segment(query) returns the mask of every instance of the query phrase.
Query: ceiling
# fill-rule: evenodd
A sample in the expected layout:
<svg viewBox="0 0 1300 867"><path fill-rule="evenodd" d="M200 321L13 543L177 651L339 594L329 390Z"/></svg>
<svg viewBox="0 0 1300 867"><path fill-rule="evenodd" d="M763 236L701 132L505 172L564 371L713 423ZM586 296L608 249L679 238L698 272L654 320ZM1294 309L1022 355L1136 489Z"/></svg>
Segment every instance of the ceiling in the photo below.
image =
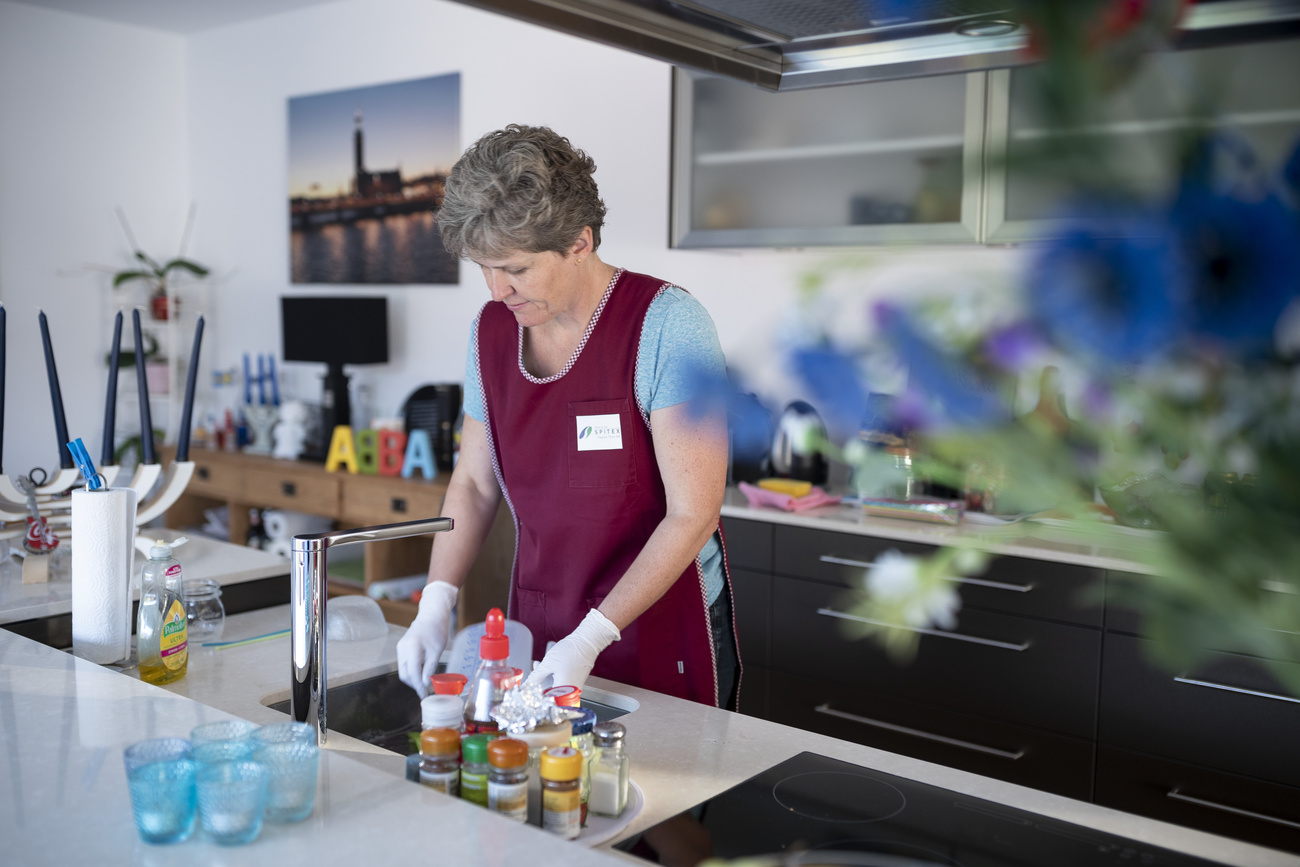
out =
<svg viewBox="0 0 1300 867"><path fill-rule="evenodd" d="M215 28L329 3L336 0L10 0L20 4L184 35L189 35Z"/></svg>

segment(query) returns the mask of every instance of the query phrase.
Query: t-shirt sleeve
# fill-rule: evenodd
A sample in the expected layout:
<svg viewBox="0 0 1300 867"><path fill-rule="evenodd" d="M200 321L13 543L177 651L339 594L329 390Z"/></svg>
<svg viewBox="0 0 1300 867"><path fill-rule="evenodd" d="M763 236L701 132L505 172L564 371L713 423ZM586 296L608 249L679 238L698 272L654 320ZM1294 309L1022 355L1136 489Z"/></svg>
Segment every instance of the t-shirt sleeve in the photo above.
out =
<svg viewBox="0 0 1300 867"><path fill-rule="evenodd" d="M726 380L725 360L712 319L699 301L679 287L669 287L654 300L647 311L642 330L636 378L637 400L647 413L682 403L702 394L712 383Z"/></svg>
<svg viewBox="0 0 1300 867"><path fill-rule="evenodd" d="M483 397L477 362L477 331L478 319L476 318L472 326L468 345L463 389L462 394L462 408L465 414L480 422L484 421Z"/></svg>

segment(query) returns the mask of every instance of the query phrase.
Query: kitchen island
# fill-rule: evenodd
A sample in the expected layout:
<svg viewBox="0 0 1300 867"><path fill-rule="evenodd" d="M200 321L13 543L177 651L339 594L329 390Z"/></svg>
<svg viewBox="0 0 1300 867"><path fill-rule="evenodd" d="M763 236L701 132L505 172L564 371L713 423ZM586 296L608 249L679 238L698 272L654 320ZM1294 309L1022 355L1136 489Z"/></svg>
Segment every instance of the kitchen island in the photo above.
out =
<svg viewBox="0 0 1300 867"><path fill-rule="evenodd" d="M145 737L184 735L198 723L235 716L260 724L286 718L265 705L288 696L290 664L286 637L227 649L197 648L185 678L162 689L0 630L0 728L5 732L0 818L5 864L123 863L258 864L310 863L331 864L429 862L476 865L627 863L628 856L604 846L592 851L405 781L403 758L348 738L332 735L324 752L315 812L305 822L287 826L267 825L256 843L236 849L221 849L199 835L176 846L147 846L138 840L132 822L121 757L122 748ZM804 750L1197 856L1244 867L1300 867L1297 857L761 720L594 679L592 684L637 700L640 708L620 719L627 727L634 779L645 793L645 807L622 836L633 835ZM386 636L367 641L330 643L328 665L331 685L394 670L396 643L404 629L390 625ZM229 617L225 641L260 635L288 626L287 605Z"/></svg>

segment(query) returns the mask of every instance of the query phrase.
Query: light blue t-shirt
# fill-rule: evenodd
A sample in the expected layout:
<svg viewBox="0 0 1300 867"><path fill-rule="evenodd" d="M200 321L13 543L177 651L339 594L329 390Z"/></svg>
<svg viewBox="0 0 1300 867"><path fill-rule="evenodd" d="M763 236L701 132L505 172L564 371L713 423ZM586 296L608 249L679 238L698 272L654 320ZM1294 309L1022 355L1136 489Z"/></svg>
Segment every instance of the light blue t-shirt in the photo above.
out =
<svg viewBox="0 0 1300 867"><path fill-rule="evenodd" d="M725 361L713 322L704 307L692 296L678 287L670 287L657 296L648 308L643 324L638 353L635 387L637 401L648 412L677 405L695 397L701 382L713 377L725 379ZM483 396L477 363L477 331L472 328L466 364L463 406L465 414L479 421L484 419ZM700 552L707 598L710 604L716 601L723 587L721 549L715 533Z"/></svg>

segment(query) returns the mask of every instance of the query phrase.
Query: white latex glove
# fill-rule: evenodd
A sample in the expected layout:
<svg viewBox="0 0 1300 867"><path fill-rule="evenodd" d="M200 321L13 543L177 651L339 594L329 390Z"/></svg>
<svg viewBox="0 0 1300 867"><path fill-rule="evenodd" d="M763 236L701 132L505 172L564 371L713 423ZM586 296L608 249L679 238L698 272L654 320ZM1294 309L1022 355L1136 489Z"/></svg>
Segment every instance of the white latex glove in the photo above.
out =
<svg viewBox="0 0 1300 867"><path fill-rule="evenodd" d="M545 686L545 679L551 676L553 685L583 686L598 656L609 644L620 639L621 635L619 629L596 609L592 609L572 633L552 646L533 670L526 682Z"/></svg>
<svg viewBox="0 0 1300 867"><path fill-rule="evenodd" d="M448 621L458 596L458 588L444 581L433 581L425 587L419 604L417 616L396 645L399 679L416 691L421 698L426 696L430 687L430 677L435 671L448 638Z"/></svg>

